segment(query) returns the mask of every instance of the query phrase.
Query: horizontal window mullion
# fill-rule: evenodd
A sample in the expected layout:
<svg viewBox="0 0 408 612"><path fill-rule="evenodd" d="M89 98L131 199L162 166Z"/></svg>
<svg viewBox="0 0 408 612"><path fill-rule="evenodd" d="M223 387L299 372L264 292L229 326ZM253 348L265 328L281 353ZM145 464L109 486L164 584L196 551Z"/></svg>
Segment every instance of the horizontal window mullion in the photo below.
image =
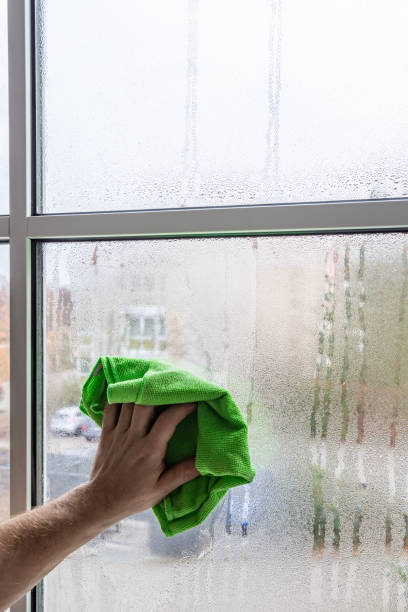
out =
<svg viewBox="0 0 408 612"><path fill-rule="evenodd" d="M320 203L203 208L198 208L108 213L88 213L53 215L38 215L27 218L26 229L28 239L51 239L110 238L131 237L223 235L291 233L323 233L327 231L361 231L402 230L408 228L408 199L395 199L391 200L359 201Z"/></svg>

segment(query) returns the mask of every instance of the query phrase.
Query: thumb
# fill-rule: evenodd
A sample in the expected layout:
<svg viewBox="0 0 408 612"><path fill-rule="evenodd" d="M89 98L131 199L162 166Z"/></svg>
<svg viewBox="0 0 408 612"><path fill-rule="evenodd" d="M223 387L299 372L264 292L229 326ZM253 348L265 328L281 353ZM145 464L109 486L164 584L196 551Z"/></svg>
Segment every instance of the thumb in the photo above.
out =
<svg viewBox="0 0 408 612"><path fill-rule="evenodd" d="M200 473L195 467L195 456L182 461L164 472L158 481L158 485L160 493L164 497L178 487L200 475Z"/></svg>

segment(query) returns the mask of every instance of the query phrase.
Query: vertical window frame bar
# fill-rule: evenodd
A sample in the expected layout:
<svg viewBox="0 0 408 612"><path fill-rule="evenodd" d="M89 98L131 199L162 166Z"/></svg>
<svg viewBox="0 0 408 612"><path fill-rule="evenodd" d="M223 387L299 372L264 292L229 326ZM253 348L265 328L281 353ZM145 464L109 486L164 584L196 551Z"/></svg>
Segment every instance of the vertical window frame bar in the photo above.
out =
<svg viewBox="0 0 408 612"><path fill-rule="evenodd" d="M29 213L28 205L31 200L31 114L30 101L31 97L30 82L31 63L30 30L30 4L28 0L8 0L8 63L9 123L9 185L10 221L10 511L13 516L31 508L33 501L32 480L32 470L36 471L36 465L31 456L32 442L32 402L31 385L32 375L31 294L32 264L31 241L26 234L26 220ZM35 609L35 601L32 595L27 594L11 607L11 612L29 612Z"/></svg>

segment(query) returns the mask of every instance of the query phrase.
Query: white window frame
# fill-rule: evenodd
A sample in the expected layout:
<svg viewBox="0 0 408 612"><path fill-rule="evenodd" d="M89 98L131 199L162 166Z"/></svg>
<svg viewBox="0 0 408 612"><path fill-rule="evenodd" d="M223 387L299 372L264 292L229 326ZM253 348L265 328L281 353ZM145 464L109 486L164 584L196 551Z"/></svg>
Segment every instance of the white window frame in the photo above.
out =
<svg viewBox="0 0 408 612"><path fill-rule="evenodd" d="M259 235L308 233L401 231L408 228L408 199L367 200L332 202L319 202L188 208L177 209L44 215L36 214L36 138L34 30L35 0L8 0L9 100L9 131L10 215L0 217L0 241L10 244L10 503L12 516L28 509L42 499L41 483L42 465L41 432L43 403L42 387L41 267L36 248L43 241L53 240L104 239ZM12 612L26 612L42 609L41 587L12 606Z"/></svg>

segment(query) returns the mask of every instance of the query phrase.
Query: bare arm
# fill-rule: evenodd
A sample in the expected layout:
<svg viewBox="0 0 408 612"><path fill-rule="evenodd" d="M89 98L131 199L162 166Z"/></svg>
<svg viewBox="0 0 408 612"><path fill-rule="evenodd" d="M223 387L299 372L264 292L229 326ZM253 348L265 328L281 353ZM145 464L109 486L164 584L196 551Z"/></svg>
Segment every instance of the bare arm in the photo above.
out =
<svg viewBox="0 0 408 612"><path fill-rule="evenodd" d="M128 516L150 508L178 486L194 478L199 474L194 466L194 458L188 459L166 471L164 460L167 444L179 422L196 408L196 404L177 404L166 410L151 427L155 407L130 404L113 404L105 407L101 438L89 481L52 501L0 524L0 611L5 610L28 591L69 554L90 540L109 526Z"/></svg>

